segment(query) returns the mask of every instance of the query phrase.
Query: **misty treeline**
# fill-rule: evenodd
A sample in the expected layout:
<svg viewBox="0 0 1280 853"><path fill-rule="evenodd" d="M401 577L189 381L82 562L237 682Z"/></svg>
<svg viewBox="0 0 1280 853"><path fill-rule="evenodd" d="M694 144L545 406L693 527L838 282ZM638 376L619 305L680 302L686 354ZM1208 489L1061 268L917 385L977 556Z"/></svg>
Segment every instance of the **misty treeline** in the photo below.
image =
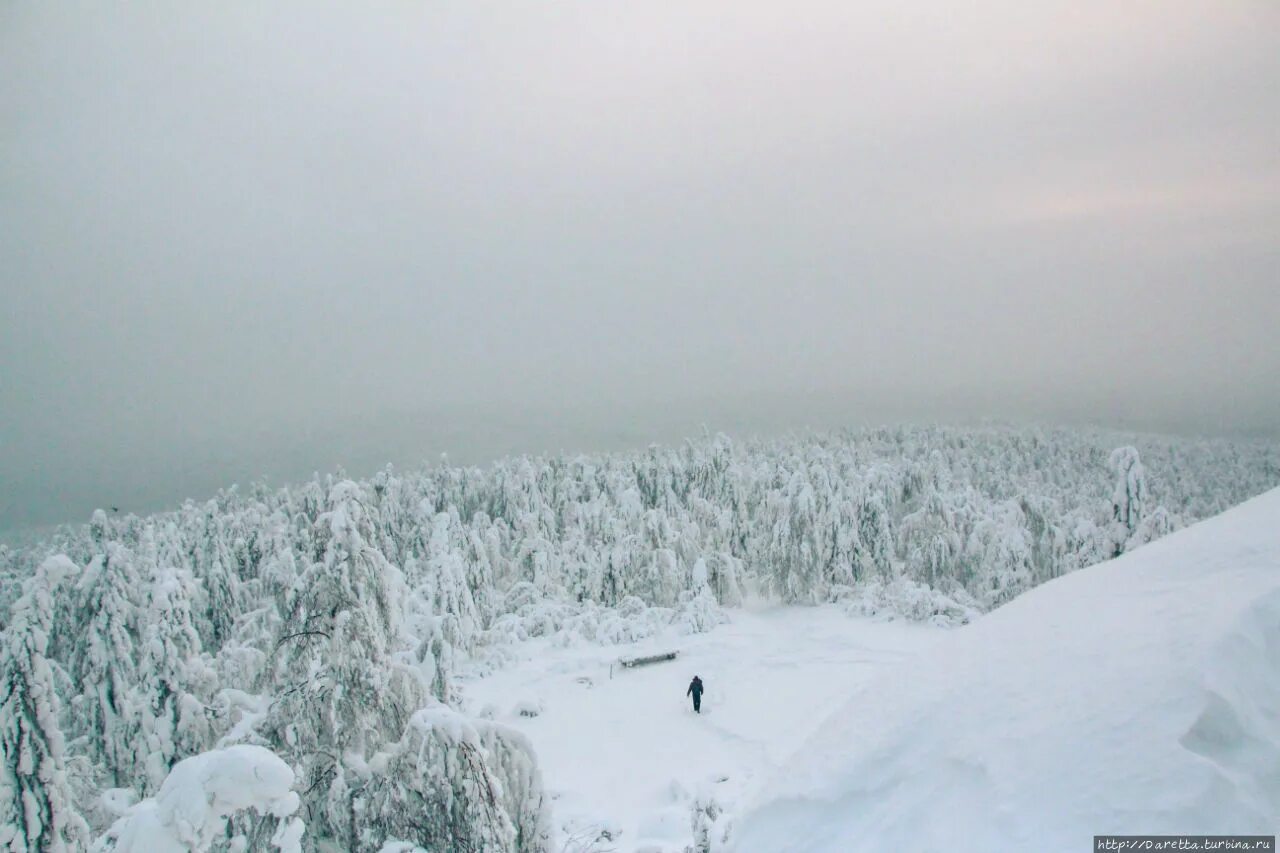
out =
<svg viewBox="0 0 1280 853"><path fill-rule="evenodd" d="M5 850L133 850L143 825L204 850L546 850L551 839L547 800L533 753L524 737L489 718L465 714L454 674L462 662L501 666L503 648L530 636L552 636L556 642L625 642L668 627L704 631L748 598L803 604L833 601L852 611L959 623L1065 572L1107 559L1191 522L1215 514L1280 482L1280 455L1274 445L993 427L884 429L739 444L721 436L643 452L509 459L485 468L438 466L411 473L384 471L360 482L334 475L279 490L259 484L147 517L95 514L88 526L64 529L42 546L0 550L5 628L0 716L0 842ZM298 803L287 808L278 789L269 806L210 814L200 830L189 830L187 787L216 786L208 767L243 766L248 747L283 761ZM217 749L218 763L178 762Z"/></svg>

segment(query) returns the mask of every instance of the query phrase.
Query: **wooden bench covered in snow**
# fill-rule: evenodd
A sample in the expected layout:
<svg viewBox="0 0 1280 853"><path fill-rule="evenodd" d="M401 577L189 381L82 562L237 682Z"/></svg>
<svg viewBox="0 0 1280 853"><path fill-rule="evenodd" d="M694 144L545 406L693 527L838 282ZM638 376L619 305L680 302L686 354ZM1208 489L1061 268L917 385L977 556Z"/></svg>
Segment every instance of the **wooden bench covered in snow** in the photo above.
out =
<svg viewBox="0 0 1280 853"><path fill-rule="evenodd" d="M678 656L678 650L665 653L631 658L620 658L616 663L625 668L632 668L645 665L673 660ZM609 669L610 678L612 678L615 664L611 663Z"/></svg>
<svg viewBox="0 0 1280 853"><path fill-rule="evenodd" d="M631 668L661 662L673 660L677 657L679 651L671 651L671 652L632 658L623 658L618 661L624 668Z"/></svg>

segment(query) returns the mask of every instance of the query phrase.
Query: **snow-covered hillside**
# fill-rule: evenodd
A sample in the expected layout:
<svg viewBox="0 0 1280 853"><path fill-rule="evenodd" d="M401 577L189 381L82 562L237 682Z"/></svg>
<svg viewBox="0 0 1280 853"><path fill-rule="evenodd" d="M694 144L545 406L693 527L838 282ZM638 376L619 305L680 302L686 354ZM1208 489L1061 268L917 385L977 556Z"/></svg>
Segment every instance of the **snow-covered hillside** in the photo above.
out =
<svg viewBox="0 0 1280 853"><path fill-rule="evenodd" d="M1280 826L1280 489L1131 554L1043 585L973 624L949 634L946 642L857 691L788 762L733 833L736 853L767 851L1087 850L1095 833L1275 833Z"/></svg>

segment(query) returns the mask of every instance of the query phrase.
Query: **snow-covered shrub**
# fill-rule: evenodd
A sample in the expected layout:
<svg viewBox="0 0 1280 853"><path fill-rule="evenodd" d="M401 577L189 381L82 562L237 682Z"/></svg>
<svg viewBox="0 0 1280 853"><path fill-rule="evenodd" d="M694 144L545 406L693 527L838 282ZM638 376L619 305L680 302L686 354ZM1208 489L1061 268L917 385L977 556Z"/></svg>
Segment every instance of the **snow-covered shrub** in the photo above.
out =
<svg viewBox="0 0 1280 853"><path fill-rule="evenodd" d="M560 853L598 853L602 850L613 849L612 843L623 835L623 830L617 822L605 821L578 816L568 818L561 823L561 843L559 849Z"/></svg>
<svg viewBox="0 0 1280 853"><path fill-rule="evenodd" d="M582 605L580 611L562 621L561 627L553 637L553 644L563 647L584 643L603 645L617 645L631 643L654 636L671 624L676 611L660 607L646 607L637 599L631 598L632 606L621 606L617 608L600 607L592 603Z"/></svg>
<svg viewBox="0 0 1280 853"><path fill-rule="evenodd" d="M684 601L676 614L675 621L681 633L689 634L704 633L729 620L727 615L711 593L708 587L704 586L696 595L684 594Z"/></svg>
<svg viewBox="0 0 1280 853"><path fill-rule="evenodd" d="M699 796L693 802L691 808L691 825L693 837L692 844L685 847L685 853L716 853L727 849L730 833L730 824L726 814L713 796Z"/></svg>
<svg viewBox="0 0 1280 853"><path fill-rule="evenodd" d="M502 809L509 815L515 830L514 849L520 853L541 853L550 849L552 835L549 805L544 791L542 778L532 746L524 735L511 728L488 722L476 722L476 727L487 756L487 765L500 781Z"/></svg>
<svg viewBox="0 0 1280 853"><path fill-rule="evenodd" d="M1181 527L1180 521L1161 505L1141 519L1136 528L1124 544L1124 550L1129 551L1176 531Z"/></svg>
<svg viewBox="0 0 1280 853"><path fill-rule="evenodd" d="M94 846L94 851L121 853L201 853L212 850L216 842L227 840L228 817L247 810L256 815L259 823L271 828L269 844L281 853L300 853L304 826L300 819L292 817L299 808L299 798L293 789L294 772L268 749L249 745L240 745L194 755L175 764L155 795L131 807ZM237 844L234 837L226 849L245 849L246 841Z"/></svg>
<svg viewBox="0 0 1280 853"><path fill-rule="evenodd" d="M580 606L575 603L548 598L528 582L519 582L512 587L505 599L506 612L494 619L489 629L481 634L478 640L479 644L493 646L520 642L537 637L553 636L562 630L579 612Z"/></svg>
<svg viewBox="0 0 1280 853"><path fill-rule="evenodd" d="M875 617L885 619L903 618L946 626L965 624L978 616L980 612L974 601L961 591L948 595L906 578L897 578L886 583L877 578L854 588L837 588L833 594L834 599L843 610L850 615Z"/></svg>
<svg viewBox="0 0 1280 853"><path fill-rule="evenodd" d="M356 796L356 807L362 818L360 831L348 848L354 852L377 851L389 839L407 839L429 850L448 850L460 853L542 853L549 849L548 820L540 775L527 741L507 729L485 721L473 721L443 706L434 706L413 714L401 739L371 761L369 778Z"/></svg>

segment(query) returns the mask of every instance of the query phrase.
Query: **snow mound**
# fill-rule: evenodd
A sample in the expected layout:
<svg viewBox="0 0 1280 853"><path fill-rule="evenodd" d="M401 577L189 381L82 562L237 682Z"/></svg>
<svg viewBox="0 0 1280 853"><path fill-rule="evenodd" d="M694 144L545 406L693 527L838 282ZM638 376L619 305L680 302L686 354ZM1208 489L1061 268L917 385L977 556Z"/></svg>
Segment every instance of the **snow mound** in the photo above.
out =
<svg viewBox="0 0 1280 853"><path fill-rule="evenodd" d="M215 840L225 835L228 816L250 808L259 814L283 821L271 842L281 853L298 853L304 826L299 819L287 820L299 809L299 796L291 790L295 773L271 751L259 746L237 745L200 754L180 761L172 768L154 798L148 798L129 809L94 849L128 853L188 853L208 850Z"/></svg>
<svg viewBox="0 0 1280 853"><path fill-rule="evenodd" d="M966 627L958 629L906 666L858 692L788 761L733 833L735 851L809 851L1090 849L1093 834L1275 833L1280 817L1280 489L1115 560L1053 580Z"/></svg>

